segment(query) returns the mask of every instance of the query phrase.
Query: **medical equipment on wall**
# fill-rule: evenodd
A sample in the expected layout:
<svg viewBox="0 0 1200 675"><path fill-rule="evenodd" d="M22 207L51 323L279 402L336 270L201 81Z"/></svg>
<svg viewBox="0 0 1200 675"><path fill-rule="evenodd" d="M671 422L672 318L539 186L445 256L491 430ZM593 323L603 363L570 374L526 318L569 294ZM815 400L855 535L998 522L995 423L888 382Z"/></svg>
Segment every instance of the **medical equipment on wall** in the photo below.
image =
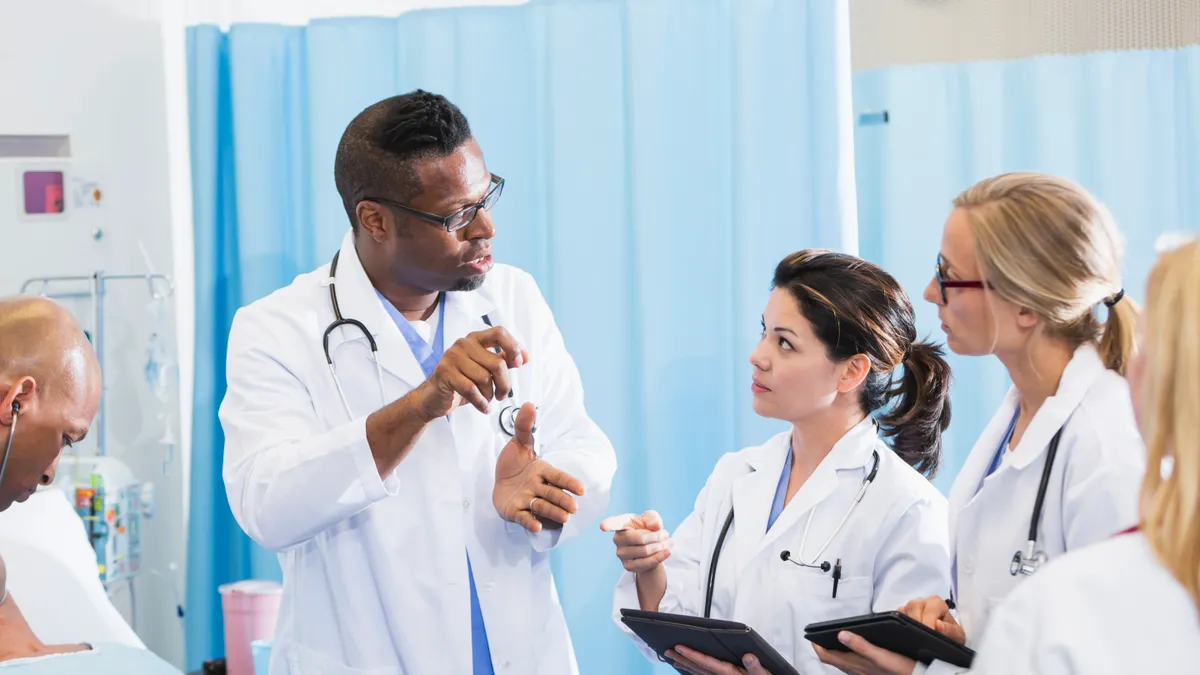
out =
<svg viewBox="0 0 1200 675"><path fill-rule="evenodd" d="M780 558L785 562L790 562L798 566L819 569L823 572L829 571L831 567L829 561L815 564L829 545L840 532L876 477L879 468L880 458L878 451L873 449L873 462L871 470L866 474L858 491L847 512L814 556L806 563L802 559L815 506L810 510L803 537L800 546L800 560L794 560L790 551L782 551ZM707 581L703 617L710 618L717 567L724 541L734 520L734 511L732 507L723 525L711 556ZM836 598L837 587L841 577L840 558L834 568L833 585L833 593Z"/></svg>
<svg viewBox="0 0 1200 675"><path fill-rule="evenodd" d="M1047 559L1045 551L1037 549L1037 533L1045 497L1062 433L1061 427L1050 442L1031 518L1027 543L1024 551L1018 550L1014 555L1010 563L1010 572L1011 576L1023 575L1027 576L1034 574Z"/></svg>
<svg viewBox="0 0 1200 675"><path fill-rule="evenodd" d="M142 571L141 528L143 519L152 517L156 509L154 483L138 481L125 463L110 455L106 427L108 377L104 378L100 404L89 435L95 438L95 454L64 453L59 462L54 487L64 492L83 522L88 539L96 555L97 574L107 589L122 581L132 581ZM90 321L84 316L80 323L91 325L87 332L102 373L110 373L105 366L104 296L109 283L131 281L145 283L150 299L149 309L154 321L142 374L155 399L165 407L170 396L168 376L174 371L165 339L165 304L174 293L170 278L160 274L110 274L97 271L87 276L39 277L25 280L21 293L34 293L57 300L82 300L89 303ZM173 457L173 418L166 416L167 430L158 444L169 440L168 457ZM163 462L163 473L167 471L167 461Z"/></svg>
<svg viewBox="0 0 1200 675"><path fill-rule="evenodd" d="M0 213L0 221L14 219L18 222L34 224L55 223L56 232L43 235L60 237L67 233L89 232L93 240L100 240L104 235L103 208L104 192L98 180L92 177L98 173L97 168L72 156L71 136L65 135L25 134L0 134L0 204L16 206L12 211ZM43 228L29 228L33 233Z"/></svg>
<svg viewBox="0 0 1200 675"><path fill-rule="evenodd" d="M90 322L81 319L80 324L90 323L90 328L87 332L102 373L110 372L105 366L104 315L104 299L109 284L113 282L138 281L145 283L152 302L163 302L173 295L173 285L169 277L155 273L133 274L109 274L102 271L97 271L85 276L54 276L28 278L21 286L21 294L36 294L56 300L86 300L89 304ZM92 426L91 434L96 438L96 455L107 455L107 445L105 417L107 408L105 391L108 385L104 382L101 393L101 402ZM70 290L54 289L54 285L71 287ZM161 376L161 369L155 365L155 377ZM165 345L155 349L162 349L165 357Z"/></svg>
<svg viewBox="0 0 1200 675"><path fill-rule="evenodd" d="M80 457L65 454L60 460L54 487L63 491L74 506L84 525L84 529L95 552L98 575L107 588L116 582L134 578L141 572L141 543L140 534L142 519L152 515L155 502L153 484L138 482L125 464L116 458L102 456Z"/></svg>

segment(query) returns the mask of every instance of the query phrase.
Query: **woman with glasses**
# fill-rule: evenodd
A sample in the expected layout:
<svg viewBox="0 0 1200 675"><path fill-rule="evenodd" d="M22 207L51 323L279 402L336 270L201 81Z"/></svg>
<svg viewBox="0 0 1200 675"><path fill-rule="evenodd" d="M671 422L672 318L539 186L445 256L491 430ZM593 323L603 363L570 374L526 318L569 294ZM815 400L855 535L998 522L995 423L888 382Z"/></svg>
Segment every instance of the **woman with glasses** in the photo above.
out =
<svg viewBox="0 0 1200 675"><path fill-rule="evenodd" d="M1095 198L1073 182L1045 174L1013 173L983 180L958 196L945 226L935 274L923 295L937 307L949 348L959 355L994 356L1006 367L1013 386L970 453L949 494L952 570L957 617L944 599L935 596L908 602L905 613L969 646L980 640L993 608L1047 560L1107 538L1136 522L1138 488L1145 462L1124 372L1134 354L1135 304L1125 296L1120 277L1123 243L1111 216ZM927 668L847 633L840 636L853 653L820 652L822 660L850 673L942 673L967 671L936 661Z"/></svg>
<svg viewBox="0 0 1200 675"><path fill-rule="evenodd" d="M950 586L945 498L922 476L937 471L942 433L949 422L949 369L938 346L918 340L910 301L896 280L876 266L850 255L809 249L788 256L777 267L763 317L761 338L749 358L754 412L789 423L788 429L758 446L726 454L717 463L691 513L669 538L656 512L605 519L600 528L614 533L615 554L626 570L615 592L616 621L624 629L621 610L654 611L737 621L752 626L786 660L803 673L833 672L820 664L804 636L807 624L894 608L914 596L946 592ZM763 666L744 654L736 665L680 647L664 653L683 671L697 675L762 674ZM640 640L634 640L649 659L659 656Z"/></svg>
<svg viewBox="0 0 1200 675"><path fill-rule="evenodd" d="M974 664L977 672L1042 674L1195 673L1200 658L1200 384L1200 242L1194 241L1164 255L1150 274L1142 345L1128 370L1135 411L1147 449L1149 468L1142 484L1139 527L1049 565L1036 579L1016 590L994 614ZM1114 617L1146 618L1114 621Z"/></svg>

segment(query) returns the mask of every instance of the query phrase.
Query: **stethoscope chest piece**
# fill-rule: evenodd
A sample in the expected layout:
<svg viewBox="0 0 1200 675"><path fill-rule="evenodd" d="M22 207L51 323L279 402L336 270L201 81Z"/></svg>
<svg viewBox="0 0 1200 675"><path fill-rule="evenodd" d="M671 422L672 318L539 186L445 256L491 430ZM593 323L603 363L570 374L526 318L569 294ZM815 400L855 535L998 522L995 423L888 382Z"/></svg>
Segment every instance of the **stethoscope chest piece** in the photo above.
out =
<svg viewBox="0 0 1200 675"><path fill-rule="evenodd" d="M1049 559L1043 551L1035 551L1028 555L1021 551L1017 551L1014 555L1010 563L1010 574L1013 576L1023 575L1028 576L1033 574Z"/></svg>
<svg viewBox="0 0 1200 675"><path fill-rule="evenodd" d="M498 420L502 431L509 436L515 436L515 423L518 410L517 406L507 406L501 410L498 416Z"/></svg>
<svg viewBox="0 0 1200 675"><path fill-rule="evenodd" d="M521 406L513 405L508 405L499 412L497 417L498 423L502 431L507 435L511 437L515 436L516 431L515 426L517 415ZM537 429L536 419L532 431L536 433Z"/></svg>

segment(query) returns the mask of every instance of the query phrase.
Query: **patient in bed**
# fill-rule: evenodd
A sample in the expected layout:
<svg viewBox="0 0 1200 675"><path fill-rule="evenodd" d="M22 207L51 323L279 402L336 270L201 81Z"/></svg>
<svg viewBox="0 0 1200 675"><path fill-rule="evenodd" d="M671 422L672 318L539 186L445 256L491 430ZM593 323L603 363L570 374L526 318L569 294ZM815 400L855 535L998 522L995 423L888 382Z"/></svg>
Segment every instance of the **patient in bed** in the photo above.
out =
<svg viewBox="0 0 1200 675"><path fill-rule="evenodd" d="M13 598L7 592L6 569L0 557L0 674L27 675L181 675L180 671L147 650L120 645L44 645L33 633Z"/></svg>

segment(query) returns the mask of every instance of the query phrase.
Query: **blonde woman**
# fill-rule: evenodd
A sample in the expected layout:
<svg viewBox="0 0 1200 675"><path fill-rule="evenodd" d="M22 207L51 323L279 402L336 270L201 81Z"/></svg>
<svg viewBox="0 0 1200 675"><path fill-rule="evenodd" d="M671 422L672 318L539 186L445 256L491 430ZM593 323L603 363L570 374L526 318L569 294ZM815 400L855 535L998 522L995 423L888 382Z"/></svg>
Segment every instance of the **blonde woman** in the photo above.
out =
<svg viewBox="0 0 1200 675"><path fill-rule="evenodd" d="M1005 366L1014 385L968 457L950 492L950 525L953 586L957 617L943 598L930 597L909 602L903 612L972 647L981 638L992 609L1047 560L1106 539L1137 521L1137 496L1145 460L1123 371L1133 355L1137 307L1124 293L1120 278L1123 244L1109 213L1095 198L1070 181L1042 174L1014 173L983 180L958 196L945 226L934 278L925 290L925 298L936 305L951 350L962 355L995 355ZM817 650L822 660L850 673L949 673L966 671L935 660L928 667L879 648L850 633L839 636L852 653Z"/></svg>
<svg viewBox="0 0 1200 675"><path fill-rule="evenodd" d="M1129 375L1139 425L1147 445L1150 468L1142 484L1140 526L1135 530L1065 558L1014 593L996 612L975 662L976 671L987 673L1194 673L1200 663L1200 381L1200 242L1195 241L1162 256L1149 278L1143 347L1131 365ZM1131 620L1112 621L1123 616Z"/></svg>

